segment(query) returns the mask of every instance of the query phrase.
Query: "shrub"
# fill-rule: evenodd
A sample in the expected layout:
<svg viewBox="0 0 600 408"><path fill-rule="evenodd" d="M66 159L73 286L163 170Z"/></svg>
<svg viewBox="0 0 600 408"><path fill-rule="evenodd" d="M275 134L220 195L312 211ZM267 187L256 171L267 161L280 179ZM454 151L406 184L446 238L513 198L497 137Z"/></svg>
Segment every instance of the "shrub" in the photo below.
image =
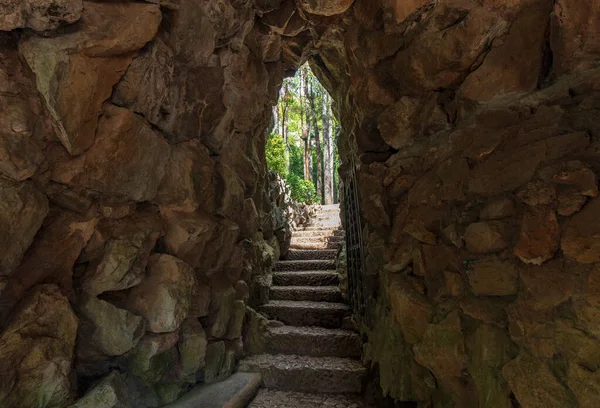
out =
<svg viewBox="0 0 600 408"><path fill-rule="evenodd" d="M317 198L316 189L314 185L311 181L305 180L292 173L288 175L286 182L290 188L291 198L295 201L300 203L313 204L316 202Z"/></svg>
<svg viewBox="0 0 600 408"><path fill-rule="evenodd" d="M273 171L277 173L284 178L287 176L286 149L285 144L283 138L279 135L270 134L268 138L266 146L266 159L268 168Z"/></svg>

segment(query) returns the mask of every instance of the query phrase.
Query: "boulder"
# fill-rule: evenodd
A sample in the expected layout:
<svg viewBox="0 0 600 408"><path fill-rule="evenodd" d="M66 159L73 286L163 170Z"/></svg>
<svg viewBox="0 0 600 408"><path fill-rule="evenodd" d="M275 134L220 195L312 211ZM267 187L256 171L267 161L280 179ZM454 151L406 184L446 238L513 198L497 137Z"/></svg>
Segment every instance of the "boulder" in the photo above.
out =
<svg viewBox="0 0 600 408"><path fill-rule="evenodd" d="M518 242L514 250L514 254L524 263L539 265L553 258L555 253L558 249L560 237L560 227L554 210L548 207L542 207L540 208L529 208L526 212L522 222L521 229Z"/></svg>
<svg viewBox="0 0 600 408"><path fill-rule="evenodd" d="M221 287L214 284L211 298L208 333L211 337L218 338L225 338L226 335L230 326L230 322L233 316L236 292L234 288L229 286ZM231 325L235 325L234 321Z"/></svg>
<svg viewBox="0 0 600 408"><path fill-rule="evenodd" d="M553 408L576 408L578 405L571 395L552 373L545 363L524 352L522 352L517 358L511 361L503 367L502 372L517 400L522 406L534 408L550 407Z"/></svg>
<svg viewBox="0 0 600 408"><path fill-rule="evenodd" d="M572 258L581 263L594 263L600 261L600 226L596 221L600 213L600 198L594 198L579 212L574 215L565 225L561 241L561 247L565 255Z"/></svg>
<svg viewBox="0 0 600 408"><path fill-rule="evenodd" d="M34 175L43 162L44 158L39 140L44 136L50 136L52 132L46 113L43 108L43 102L38 93L34 81L29 74L24 63L20 60L17 48L10 35L2 34L0 40L0 87L3 91L0 97L0 174L16 181L22 181ZM0 5L0 27L3 14L1 10L4 6Z"/></svg>
<svg viewBox="0 0 600 408"><path fill-rule="evenodd" d="M37 237L14 274L10 281L10 292L6 298L16 301L21 298L25 292L35 285L41 283L54 283L59 285L64 292L70 296L74 294L73 281L73 268L82 251L94 232L98 220L94 217L81 215L68 212L55 214L45 227L38 233Z"/></svg>
<svg viewBox="0 0 600 408"><path fill-rule="evenodd" d="M97 238L103 241L96 257L91 244L87 251L88 258L90 262L82 281L81 287L88 295L97 296L105 292L125 290L137 285L143 280L150 253L162 232L162 221L153 214L138 213L135 216L118 221L115 225L111 222L100 225Z"/></svg>
<svg viewBox="0 0 600 408"><path fill-rule="evenodd" d="M87 152L75 158L63 158L55 164L52 173L52 179L57 182L100 192L117 200L146 201L153 199L157 193L159 185L164 175L171 148L162 137L154 131L144 119L128 110L112 105L105 105L104 114L100 119L94 143Z"/></svg>
<svg viewBox="0 0 600 408"><path fill-rule="evenodd" d="M197 372L204 367L207 347L207 336L201 324L195 319L189 319L184 322L181 328L180 335L180 339L177 347L179 351L181 369L183 378L189 379L195 384Z"/></svg>
<svg viewBox="0 0 600 408"><path fill-rule="evenodd" d="M450 377L460 378L462 372L466 367L467 359L460 319L458 312L452 312L443 320L437 324L430 324L424 334L422 341L413 347L414 357L417 362L430 370L439 379L447 379Z"/></svg>
<svg viewBox="0 0 600 408"><path fill-rule="evenodd" d="M517 294L519 274L517 268L510 262L501 260L496 256L492 255L487 257L478 259L470 263L466 270L471 288L476 295L481 296L508 296Z"/></svg>
<svg viewBox="0 0 600 408"><path fill-rule="evenodd" d="M479 216L481 220L493 220L505 218L509 217L513 215L515 211L515 206L514 201L509 198L503 197L499 197L501 198L492 199L488 201L482 209Z"/></svg>
<svg viewBox="0 0 600 408"><path fill-rule="evenodd" d="M30 35L20 43L20 51L36 76L37 86L45 101L49 111L56 122L57 136L70 154L77 155L87 150L93 143L102 105L111 95L113 86L118 82L131 62L130 54L141 48L156 35L161 19L161 14L158 5L126 2L120 3L102 3L85 1L82 18L76 29L51 38L46 38Z"/></svg>
<svg viewBox="0 0 600 408"><path fill-rule="evenodd" d="M62 407L68 405L71 400L73 387L71 374L78 324L78 319L71 309L68 299L60 293L59 286L48 284L37 286L20 302L6 328L0 337L0 360L2 367L0 371L0 406L14 408L39 408L40 404L50 407Z"/></svg>
<svg viewBox="0 0 600 408"><path fill-rule="evenodd" d="M130 373L141 379L144 384L149 385L159 382L172 368L176 364L177 358L177 352L175 346L179 339L179 334L175 332L164 334L146 334L128 355L128 364Z"/></svg>
<svg viewBox="0 0 600 408"><path fill-rule="evenodd" d="M300 7L309 13L317 15L329 16L337 14L341 14L350 8L354 2L354 0L300 0L299 3Z"/></svg>
<svg viewBox="0 0 600 408"><path fill-rule="evenodd" d="M80 311L85 320L82 324L82 328L80 332L80 337L83 341L78 344L78 349L88 352L90 348L98 351L107 356L117 356L122 355L134 348L145 333L145 323L144 318L133 314L126 310L119 308L108 302L95 297L91 297L84 301Z"/></svg>
<svg viewBox="0 0 600 408"><path fill-rule="evenodd" d="M500 251L509 245L509 239L506 225L499 221L484 221L470 224L466 229L464 234L464 238L468 251L478 254L481 254Z"/></svg>
<svg viewBox="0 0 600 408"><path fill-rule="evenodd" d="M0 178L0 276L9 276L20 263L25 252L32 242L49 210L47 198L29 182L16 183Z"/></svg>
<svg viewBox="0 0 600 408"><path fill-rule="evenodd" d="M190 212L200 209L204 211L214 211L216 196L213 177L214 171L214 163L207 150L198 140L179 144L173 147L168 166L166 166L165 174L154 201L160 205L176 211Z"/></svg>
<svg viewBox="0 0 600 408"><path fill-rule="evenodd" d="M569 71L590 69L596 66L596 56L600 51L600 39L598 35L600 28L600 10L591 3L584 0L558 0L554 4L551 22L551 35L550 39L553 52L554 64L557 74L562 74Z"/></svg>
<svg viewBox="0 0 600 408"><path fill-rule="evenodd" d="M19 28L30 28L37 31L53 30L63 24L70 24L75 22L81 18L83 7L83 0L7 0L0 3L0 31L10 31Z"/></svg>
<svg viewBox="0 0 600 408"><path fill-rule="evenodd" d="M389 291L392 311L402 330L404 336L404 340L409 344L414 344L419 342L425 334L433 317L433 309L426 297L419 291L417 285L407 277L399 275L394 275L391 279Z"/></svg>
<svg viewBox="0 0 600 408"><path fill-rule="evenodd" d="M122 374L115 370L91 386L86 392L84 396L67 408L132 408L133 406L130 402L127 388Z"/></svg>
<svg viewBox="0 0 600 408"><path fill-rule="evenodd" d="M178 329L185 319L190 309L194 292L195 280L193 268L181 260L170 255L164 254L155 254L150 257L147 270L147 277L142 283L131 290L127 299L128 308L138 314L145 317L147 321L147 330L156 333L172 332Z"/></svg>
<svg viewBox="0 0 600 408"><path fill-rule="evenodd" d="M574 394L580 407L593 407L600 404L600 371L593 372L577 364L572 363L567 372L567 384Z"/></svg>

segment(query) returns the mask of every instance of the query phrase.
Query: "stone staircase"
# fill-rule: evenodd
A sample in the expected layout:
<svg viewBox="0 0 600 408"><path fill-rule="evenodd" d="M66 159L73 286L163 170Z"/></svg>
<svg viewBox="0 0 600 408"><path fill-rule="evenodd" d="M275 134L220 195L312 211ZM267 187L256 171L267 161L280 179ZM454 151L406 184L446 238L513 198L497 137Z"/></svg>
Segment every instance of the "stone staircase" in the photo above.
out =
<svg viewBox="0 0 600 408"><path fill-rule="evenodd" d="M362 344L359 334L345 328L351 309L344 303L339 287L339 278L335 270L337 249L344 238L339 219L339 206L324 206L312 223L303 229L293 233L291 248L285 259L275 265L269 303L260 307L259 311L271 319L283 323L278 327L270 327L267 338L268 354L250 356L240 363L240 371L261 373L264 387L248 407L252 408L312 408L322 406L332 407L361 408L366 407L360 396L366 371L360 360Z"/></svg>

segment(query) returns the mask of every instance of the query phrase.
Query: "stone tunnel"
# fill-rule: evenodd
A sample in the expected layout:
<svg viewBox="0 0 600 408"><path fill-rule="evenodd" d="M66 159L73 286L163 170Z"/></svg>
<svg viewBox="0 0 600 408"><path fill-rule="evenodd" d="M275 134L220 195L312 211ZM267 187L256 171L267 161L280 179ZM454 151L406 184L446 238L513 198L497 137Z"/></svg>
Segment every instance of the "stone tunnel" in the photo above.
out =
<svg viewBox="0 0 600 408"><path fill-rule="evenodd" d="M354 310L354 328L360 335L359 360L366 373L355 394L377 407L461 408L596 408L600 406L600 207L597 175L600 170L600 1L589 0L3 0L0 11L0 408L154 408L172 403L194 388L226 379L245 363L261 318L253 311L267 303L273 268L290 247L290 224L265 161L266 133L283 79L307 62L334 100L334 113L342 128L338 143L343 183L355 184L361 247L360 284L351 285L363 301ZM302 405L290 398L264 407L363 406L323 399ZM348 209L348 197L341 204L342 219ZM335 385L337 376L318 377Z"/></svg>

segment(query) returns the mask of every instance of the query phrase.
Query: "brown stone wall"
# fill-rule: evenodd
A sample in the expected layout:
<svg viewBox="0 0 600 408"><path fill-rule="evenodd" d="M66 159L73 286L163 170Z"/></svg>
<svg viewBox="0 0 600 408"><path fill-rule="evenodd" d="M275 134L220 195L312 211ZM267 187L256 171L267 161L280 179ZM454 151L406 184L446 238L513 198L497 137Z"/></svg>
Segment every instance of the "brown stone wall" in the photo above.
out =
<svg viewBox="0 0 600 408"><path fill-rule="evenodd" d="M95 406L97 399L121 401L116 406L158 406L172 400L195 383L213 381L231 373L242 353L241 331L252 282L264 274L289 240L289 226L283 216L279 194L270 197L264 153L265 133L287 63L281 57L281 44L266 34L266 26L255 25L255 18L279 5L247 1L148 1L18 0L0 4L0 74L0 382L0 406L8 408L65 407L87 393L77 406Z"/></svg>
<svg viewBox="0 0 600 408"><path fill-rule="evenodd" d="M598 178L600 171L600 8L596 2L535 0L521 1L382 1L356 0L342 24L324 33L319 54L311 62L336 99L338 115L345 130L339 147L347 166L352 155L355 159L365 225L368 309L362 329L368 337L365 358L379 367L382 390L399 401L418 401L420 407L592 407L600 405L599 261L600 253Z"/></svg>
<svg viewBox="0 0 600 408"><path fill-rule="evenodd" d="M135 399L135 406L157 406L174 398L196 381L213 381L229 373L243 350L240 337L245 305L256 276L265 275L285 239L282 223L273 216L264 156L265 133L282 78L307 59L335 100L334 110L344 129L339 142L343 177L353 157L356 163L365 224L369 305L363 330L368 339L365 358L379 368L382 391L400 401L418 401L422 407L600 407L600 291L600 232L597 175L600 171L600 7L590 0L329 0L154 0L150 1L10 0L0 5L0 126L0 401L2 407L64 407L88 393L76 406L93 406L95 398Z"/></svg>

